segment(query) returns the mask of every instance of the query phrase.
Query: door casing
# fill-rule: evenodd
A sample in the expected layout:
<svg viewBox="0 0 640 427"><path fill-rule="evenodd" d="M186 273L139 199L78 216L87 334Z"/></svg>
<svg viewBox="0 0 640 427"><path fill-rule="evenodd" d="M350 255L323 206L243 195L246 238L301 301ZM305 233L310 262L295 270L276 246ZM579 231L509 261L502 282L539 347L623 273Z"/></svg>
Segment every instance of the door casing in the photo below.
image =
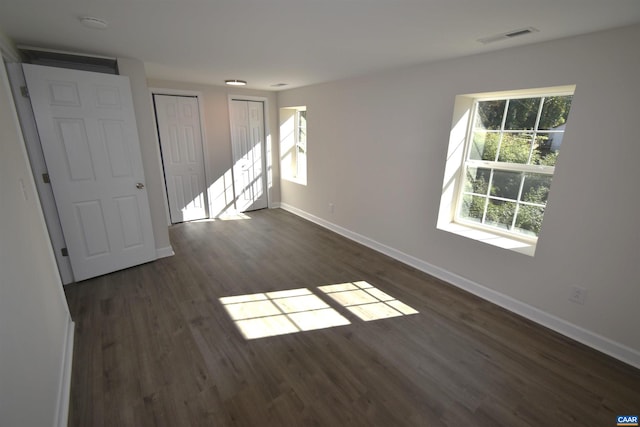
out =
<svg viewBox="0 0 640 427"><path fill-rule="evenodd" d="M63 286L74 282L74 278L69 257L62 254L66 245L51 185L43 181L43 174L48 173L36 125L31 103L29 98L21 94L21 86L26 87L26 82L22 68L22 64L18 62L6 63L9 80L14 97L14 101L19 118L25 144L29 156L29 160L38 192L40 203L47 227L57 265Z"/></svg>
<svg viewBox="0 0 640 427"><path fill-rule="evenodd" d="M211 218L213 210L211 205L212 201L211 187L208 183L210 178L214 176L212 170L210 159L210 155L207 142L207 136L205 130L206 126L204 97L202 92L196 91L152 87L149 88L151 107L152 105L154 123L158 123L155 109L153 106L153 95L189 96L197 98L199 109L202 144L204 159L206 193L208 202L208 207L209 218ZM167 225L172 225L169 207L169 203L166 191L162 191L165 207L167 221ZM159 149L158 154L158 162L163 171L164 167ZM156 126L155 131L157 144L160 146L160 135ZM167 188L164 173L161 176L163 188Z"/></svg>
<svg viewBox="0 0 640 427"><path fill-rule="evenodd" d="M171 223L175 223L192 220L208 218L210 216L207 175L205 166L204 143L200 111L201 107L197 97L188 95L171 95L155 93L153 97L157 128L162 155L162 164L164 173L165 185ZM163 113L159 109L162 104L169 101L175 101L178 105L183 99L189 102L194 101L197 117L195 118L198 122L197 129L193 129L194 136L193 157L192 162L183 164L171 165L172 149L168 128L164 133L162 127L169 124L162 121ZM193 178L194 176L198 182L195 185L200 193L201 201L203 205L200 209L193 207L186 214L178 211L177 201L180 191L184 192L184 187L179 189L176 182L168 179L168 174L173 176L172 169ZM186 158L188 150L186 146L183 146L185 152L181 154ZM180 149L180 145L174 148ZM179 126L185 123L178 123ZM180 141L186 144L187 141Z"/></svg>

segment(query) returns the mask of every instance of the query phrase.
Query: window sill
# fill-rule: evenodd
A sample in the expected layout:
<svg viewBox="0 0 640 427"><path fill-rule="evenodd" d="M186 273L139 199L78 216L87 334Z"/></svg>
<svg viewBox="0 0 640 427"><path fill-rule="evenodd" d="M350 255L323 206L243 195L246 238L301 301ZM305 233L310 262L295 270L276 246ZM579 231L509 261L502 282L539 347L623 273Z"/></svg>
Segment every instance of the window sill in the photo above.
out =
<svg viewBox="0 0 640 427"><path fill-rule="evenodd" d="M282 177L283 180L296 184L304 186L308 185L306 179L302 179L289 177Z"/></svg>
<svg viewBox="0 0 640 427"><path fill-rule="evenodd" d="M493 233L457 223L452 222L446 224L438 225L438 229L445 231L483 243L520 253L530 256L534 256L536 247L536 243L531 243L525 242L496 233Z"/></svg>

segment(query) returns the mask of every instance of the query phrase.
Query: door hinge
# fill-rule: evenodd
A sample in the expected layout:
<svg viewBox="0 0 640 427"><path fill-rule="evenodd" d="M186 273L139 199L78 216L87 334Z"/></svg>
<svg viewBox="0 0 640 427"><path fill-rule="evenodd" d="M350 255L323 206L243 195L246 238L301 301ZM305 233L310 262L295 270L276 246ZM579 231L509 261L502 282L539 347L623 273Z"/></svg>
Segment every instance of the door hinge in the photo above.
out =
<svg viewBox="0 0 640 427"><path fill-rule="evenodd" d="M67 248L65 247L66 248L61 248L61 252L62 256L67 257L69 256Z"/></svg>
<svg viewBox="0 0 640 427"><path fill-rule="evenodd" d="M21 95L28 98L30 97L29 92L27 86L21 86L20 89Z"/></svg>
<svg viewBox="0 0 640 427"><path fill-rule="evenodd" d="M50 184L50 178L48 173L43 173L42 176L43 182L49 184Z"/></svg>

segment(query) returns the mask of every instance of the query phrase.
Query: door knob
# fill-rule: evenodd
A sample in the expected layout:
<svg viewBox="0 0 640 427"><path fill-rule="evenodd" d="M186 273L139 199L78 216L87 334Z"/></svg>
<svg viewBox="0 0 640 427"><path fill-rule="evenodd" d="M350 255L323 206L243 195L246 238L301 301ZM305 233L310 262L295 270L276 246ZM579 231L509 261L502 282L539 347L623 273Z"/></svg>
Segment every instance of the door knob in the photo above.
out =
<svg viewBox="0 0 640 427"><path fill-rule="evenodd" d="M136 186L137 189L143 189L145 187L143 183L137 183Z"/></svg>

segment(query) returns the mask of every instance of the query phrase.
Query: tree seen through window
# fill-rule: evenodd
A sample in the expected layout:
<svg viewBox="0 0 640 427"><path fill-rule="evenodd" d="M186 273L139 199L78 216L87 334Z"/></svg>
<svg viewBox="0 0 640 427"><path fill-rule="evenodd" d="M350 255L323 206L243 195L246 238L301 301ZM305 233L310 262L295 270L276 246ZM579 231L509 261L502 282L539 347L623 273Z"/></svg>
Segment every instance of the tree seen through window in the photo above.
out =
<svg viewBox="0 0 640 427"><path fill-rule="evenodd" d="M487 227L500 229L523 236L536 238L540 230L553 175L571 105L572 95L563 95L477 101L473 121L468 139L468 148L464 171L464 182L456 218L463 221L476 223Z"/></svg>

